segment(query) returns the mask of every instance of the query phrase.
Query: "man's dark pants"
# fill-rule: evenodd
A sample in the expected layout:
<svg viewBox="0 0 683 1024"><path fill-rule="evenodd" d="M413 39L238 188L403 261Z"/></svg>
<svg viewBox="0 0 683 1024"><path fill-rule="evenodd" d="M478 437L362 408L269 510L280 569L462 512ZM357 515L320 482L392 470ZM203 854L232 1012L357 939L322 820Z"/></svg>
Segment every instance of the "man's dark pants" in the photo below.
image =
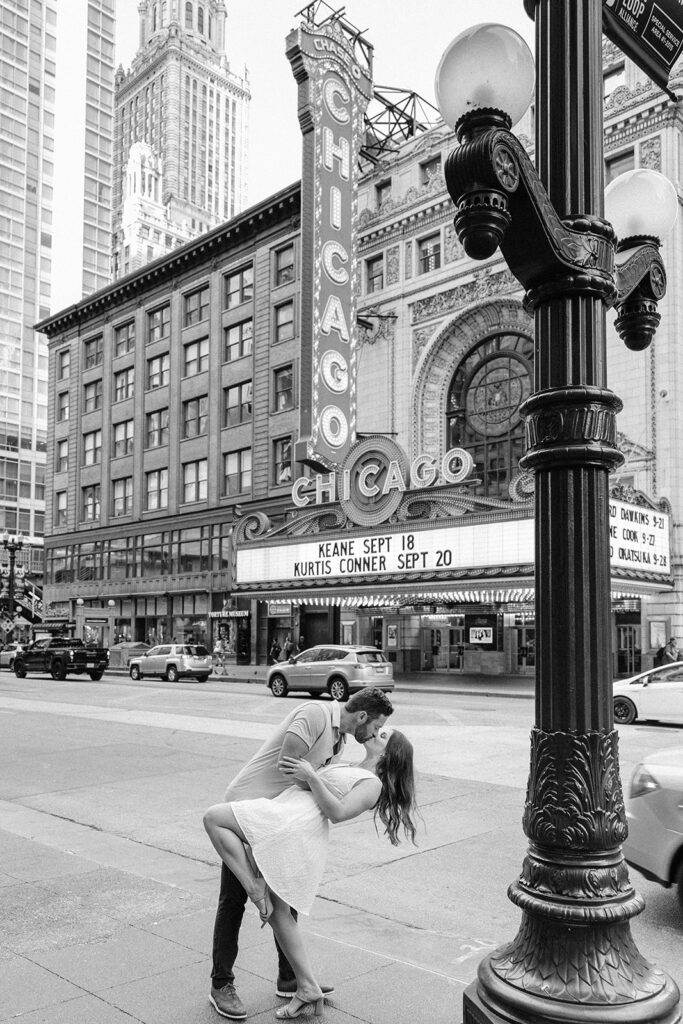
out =
<svg viewBox="0 0 683 1024"><path fill-rule="evenodd" d="M247 895L243 887L227 866L222 864L221 885L214 929L212 983L215 988L221 988L228 983L234 983L233 967L238 954L238 938L247 899ZM288 981L295 978L294 972L275 938L278 957L278 978L282 981ZM292 914L296 920L296 912L292 910Z"/></svg>

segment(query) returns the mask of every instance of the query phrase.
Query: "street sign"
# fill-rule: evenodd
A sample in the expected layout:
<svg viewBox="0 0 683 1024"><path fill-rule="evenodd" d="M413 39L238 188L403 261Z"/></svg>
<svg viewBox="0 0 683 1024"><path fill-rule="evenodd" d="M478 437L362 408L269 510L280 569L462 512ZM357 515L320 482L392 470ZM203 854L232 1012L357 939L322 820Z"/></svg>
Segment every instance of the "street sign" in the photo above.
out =
<svg viewBox="0 0 683 1024"><path fill-rule="evenodd" d="M614 43L664 91L675 101L677 96L669 89L669 73L683 50L683 7L680 0L603 0L603 33Z"/></svg>

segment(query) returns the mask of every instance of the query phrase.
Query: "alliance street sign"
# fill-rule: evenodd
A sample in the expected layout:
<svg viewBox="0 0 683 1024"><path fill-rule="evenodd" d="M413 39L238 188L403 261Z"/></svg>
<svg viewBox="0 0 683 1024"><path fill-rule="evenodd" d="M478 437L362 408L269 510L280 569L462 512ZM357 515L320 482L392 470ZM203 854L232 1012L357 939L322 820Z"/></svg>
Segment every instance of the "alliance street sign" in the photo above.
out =
<svg viewBox="0 0 683 1024"><path fill-rule="evenodd" d="M673 99L678 99L669 88L669 75L683 49L683 0L603 0L603 33L614 43L663 90Z"/></svg>

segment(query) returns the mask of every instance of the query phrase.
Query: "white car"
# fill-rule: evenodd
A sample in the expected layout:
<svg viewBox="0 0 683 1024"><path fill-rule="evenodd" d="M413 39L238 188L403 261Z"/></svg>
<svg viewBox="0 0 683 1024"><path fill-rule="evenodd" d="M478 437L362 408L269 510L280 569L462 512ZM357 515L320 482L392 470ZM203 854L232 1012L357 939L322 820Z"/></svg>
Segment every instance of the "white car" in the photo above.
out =
<svg viewBox="0 0 683 1024"><path fill-rule="evenodd" d="M616 725L627 725L638 719L648 719L683 723L683 661L651 669L629 678L615 681L613 685L613 701L614 717Z"/></svg>
<svg viewBox="0 0 683 1024"><path fill-rule="evenodd" d="M17 653L22 651L22 645L16 642L12 642L5 645L3 649L0 652L0 668L8 668L13 671L15 657Z"/></svg>
<svg viewBox="0 0 683 1024"><path fill-rule="evenodd" d="M629 835L623 847L624 855L628 863L640 871L645 877L666 887L677 885L679 901L683 910L683 748L677 747L651 754L634 770L626 805Z"/></svg>

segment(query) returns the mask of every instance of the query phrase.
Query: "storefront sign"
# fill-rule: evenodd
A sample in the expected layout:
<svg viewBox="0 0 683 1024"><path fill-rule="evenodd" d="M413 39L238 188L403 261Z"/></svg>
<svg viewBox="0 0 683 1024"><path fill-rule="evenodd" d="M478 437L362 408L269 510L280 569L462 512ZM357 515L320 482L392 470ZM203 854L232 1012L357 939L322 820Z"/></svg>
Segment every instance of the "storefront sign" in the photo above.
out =
<svg viewBox="0 0 683 1024"><path fill-rule="evenodd" d="M236 551L236 582L239 586L264 583L297 583L331 579L358 582L367 577L404 576L408 579L419 574L453 570L491 568L530 564L534 562L534 521L530 518L479 523L466 522L416 530L401 529L357 535L346 534L281 544L242 546ZM611 567L647 573L649 577L670 578L669 515L648 508L611 500L610 506Z"/></svg>
<svg viewBox="0 0 683 1024"><path fill-rule="evenodd" d="M678 59L683 49L683 5L680 0L603 0L603 32L614 43L661 88L676 100L676 96L669 90L669 75L674 64Z"/></svg>
<svg viewBox="0 0 683 1024"><path fill-rule="evenodd" d="M224 610L220 611L215 611L209 612L209 617L213 619L220 619L243 618L248 617L251 613L247 610Z"/></svg>
<svg viewBox="0 0 683 1024"><path fill-rule="evenodd" d="M291 602L268 602L268 617L287 617L291 615Z"/></svg>
<svg viewBox="0 0 683 1024"><path fill-rule="evenodd" d="M301 249L300 435L295 448L295 459L322 470L334 468L355 441L356 301L360 286L355 234L359 148L364 135L363 116L372 94L371 73L352 38L335 19L320 26L304 24L289 34L286 51L299 86L298 113L303 136Z"/></svg>

